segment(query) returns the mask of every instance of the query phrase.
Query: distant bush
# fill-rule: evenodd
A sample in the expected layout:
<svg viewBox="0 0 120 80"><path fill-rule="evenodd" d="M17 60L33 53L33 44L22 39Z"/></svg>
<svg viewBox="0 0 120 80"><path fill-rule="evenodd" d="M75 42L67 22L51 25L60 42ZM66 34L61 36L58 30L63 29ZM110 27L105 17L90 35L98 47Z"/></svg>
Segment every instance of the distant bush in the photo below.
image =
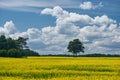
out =
<svg viewBox="0 0 120 80"><path fill-rule="evenodd" d="M3 57L7 57L7 55L8 57L7 50L3 49L1 50L0 51L0 56Z"/></svg>
<svg viewBox="0 0 120 80"><path fill-rule="evenodd" d="M36 52L29 49L23 49L25 50L21 50L21 51L24 57L25 56L38 56L40 55Z"/></svg>
<svg viewBox="0 0 120 80"><path fill-rule="evenodd" d="M22 57L23 56L21 52L19 51L21 50L15 49L12 49L8 50L8 53L9 57Z"/></svg>
<svg viewBox="0 0 120 80"><path fill-rule="evenodd" d="M114 54L106 54L96 53L92 53L94 54L89 54L79 55L76 57L120 57L120 55ZM46 55L39 55L42 56L49 56L62 57L73 57L73 55L63 54L50 54Z"/></svg>
<svg viewBox="0 0 120 80"><path fill-rule="evenodd" d="M81 55L79 56L88 57L120 57L120 55L114 54L104 54L98 53L94 53L92 54Z"/></svg>

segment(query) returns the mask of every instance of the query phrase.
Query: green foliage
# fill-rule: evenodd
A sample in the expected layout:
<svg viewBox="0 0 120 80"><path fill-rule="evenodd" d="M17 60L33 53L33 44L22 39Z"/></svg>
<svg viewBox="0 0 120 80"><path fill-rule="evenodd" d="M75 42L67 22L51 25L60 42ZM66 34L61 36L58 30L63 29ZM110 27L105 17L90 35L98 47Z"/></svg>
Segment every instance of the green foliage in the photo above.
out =
<svg viewBox="0 0 120 80"><path fill-rule="evenodd" d="M38 56L40 55L36 52L29 49L22 49L24 50L20 50L20 51L23 57L24 55L24 57L31 56Z"/></svg>
<svg viewBox="0 0 120 80"><path fill-rule="evenodd" d="M16 41L18 45L18 48L23 49L24 48L28 48L28 46L26 46L27 44L26 40L27 42L28 38L19 37Z"/></svg>
<svg viewBox="0 0 120 80"><path fill-rule="evenodd" d="M67 49L68 49L68 52L70 52L76 55L78 54L76 53L83 52L84 53L85 46L84 48L83 44L78 40L80 39L74 39L74 40L69 42Z"/></svg>
<svg viewBox="0 0 120 80"><path fill-rule="evenodd" d="M7 38L3 35L1 35L0 38L0 56L3 57L17 57L30 56L38 56L39 54L31 50L25 48L29 48L27 46L27 41L26 43L27 39L27 38L20 37L16 40L15 40L11 38Z"/></svg>
<svg viewBox="0 0 120 80"><path fill-rule="evenodd" d="M23 56L21 52L17 49L9 49L8 52L9 57L22 57Z"/></svg>
<svg viewBox="0 0 120 80"><path fill-rule="evenodd" d="M17 44L17 42L11 38L8 38L7 41L7 49L12 49L13 48L18 49Z"/></svg>
<svg viewBox="0 0 120 80"><path fill-rule="evenodd" d="M6 44L7 46L7 41L4 35L1 35L0 38L0 49L7 49L7 47Z"/></svg>
<svg viewBox="0 0 120 80"><path fill-rule="evenodd" d="M8 50L3 49L1 50L0 51L0 56L5 57L7 57L8 56L7 51Z"/></svg>

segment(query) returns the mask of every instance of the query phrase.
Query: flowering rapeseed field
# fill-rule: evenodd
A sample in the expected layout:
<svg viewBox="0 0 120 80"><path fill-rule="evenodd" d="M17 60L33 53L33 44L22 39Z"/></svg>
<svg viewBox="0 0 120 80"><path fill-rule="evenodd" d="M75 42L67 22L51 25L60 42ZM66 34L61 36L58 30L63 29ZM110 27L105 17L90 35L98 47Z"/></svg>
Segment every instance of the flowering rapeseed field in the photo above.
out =
<svg viewBox="0 0 120 80"><path fill-rule="evenodd" d="M30 57L26 58L0 58L0 80L120 80L120 58L118 57Z"/></svg>

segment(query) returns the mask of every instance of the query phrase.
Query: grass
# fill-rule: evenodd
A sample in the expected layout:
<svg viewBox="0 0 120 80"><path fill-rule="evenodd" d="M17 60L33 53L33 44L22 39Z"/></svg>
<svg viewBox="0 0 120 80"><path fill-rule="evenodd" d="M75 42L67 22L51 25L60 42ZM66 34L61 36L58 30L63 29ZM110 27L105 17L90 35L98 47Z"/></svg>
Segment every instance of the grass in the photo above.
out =
<svg viewBox="0 0 120 80"><path fill-rule="evenodd" d="M49 57L37 57L19 58L0 58L0 80L120 80L120 58L118 57L98 57L51 57L47 56Z"/></svg>

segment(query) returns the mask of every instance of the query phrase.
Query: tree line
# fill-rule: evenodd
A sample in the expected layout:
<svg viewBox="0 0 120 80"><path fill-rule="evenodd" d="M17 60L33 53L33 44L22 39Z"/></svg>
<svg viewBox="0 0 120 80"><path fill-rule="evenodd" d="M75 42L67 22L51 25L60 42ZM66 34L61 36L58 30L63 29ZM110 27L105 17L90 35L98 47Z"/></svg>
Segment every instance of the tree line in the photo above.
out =
<svg viewBox="0 0 120 80"><path fill-rule="evenodd" d="M37 52L30 50L28 46L27 47L27 42L25 42L29 39L27 38L20 37L17 39L16 40L9 37L10 38L7 38L3 35L1 35L0 38L0 57L19 57L34 56L38 56L39 54Z"/></svg>
<svg viewBox="0 0 120 80"><path fill-rule="evenodd" d="M3 35L1 35L0 38L0 57L19 57L34 56L40 56L37 52L30 50L28 46L27 47L27 42L25 42L29 39L27 38L20 37L17 39L13 39L9 37L10 38L7 38ZM104 56L108 57L112 56L110 57L116 57L120 56L120 55L116 55L104 54L95 54L97 53L93 54L78 55L77 54L81 52L84 53L85 48L82 42L78 39L74 39L70 41L69 42L67 48L68 52L70 52L74 55L73 56L90 57L98 57L102 56L100 57ZM49 56L72 56L70 55L60 55L58 54L54 55L50 54Z"/></svg>

